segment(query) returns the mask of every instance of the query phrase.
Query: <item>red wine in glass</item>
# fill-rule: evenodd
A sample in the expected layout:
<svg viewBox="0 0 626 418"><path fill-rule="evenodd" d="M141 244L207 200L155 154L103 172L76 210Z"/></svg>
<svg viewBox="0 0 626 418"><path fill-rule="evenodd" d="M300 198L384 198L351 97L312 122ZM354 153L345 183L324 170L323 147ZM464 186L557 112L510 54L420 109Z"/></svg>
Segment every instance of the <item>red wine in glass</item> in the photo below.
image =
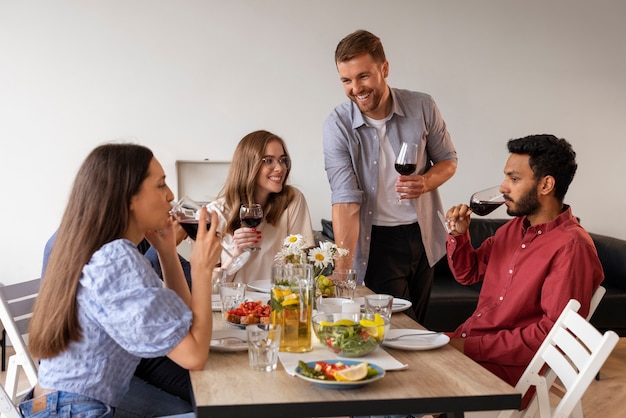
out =
<svg viewBox="0 0 626 418"><path fill-rule="evenodd" d="M262 217L245 216L241 218L241 221L243 225L249 228L254 228L258 226L261 222L262 221Z"/></svg>
<svg viewBox="0 0 626 418"><path fill-rule="evenodd" d="M480 216L484 216L492 212L496 209L501 206L502 203L480 202L471 202L469 206L472 211L476 214Z"/></svg>
<svg viewBox="0 0 626 418"><path fill-rule="evenodd" d="M254 228L258 226L261 222L263 218L263 210L260 204L242 204L240 208L240 220L243 225L249 228ZM262 249L257 246L252 246L245 249L247 251L256 251Z"/></svg>
<svg viewBox="0 0 626 418"><path fill-rule="evenodd" d="M179 224L191 239L195 241L197 236L198 229L198 225L199 221L195 219L182 219L177 221ZM211 225L211 224L207 222L206 226L208 231Z"/></svg>
<svg viewBox="0 0 626 418"><path fill-rule="evenodd" d="M415 172L416 168L416 164L401 164L395 163L394 167L397 172L401 175L409 175Z"/></svg>
<svg viewBox="0 0 626 418"><path fill-rule="evenodd" d="M471 197L469 206L475 215L484 216L492 212L505 202L503 194L499 190L499 186L495 186L475 193Z"/></svg>
<svg viewBox="0 0 626 418"><path fill-rule="evenodd" d="M395 170L401 175L409 175L415 172L417 164L417 143L411 143L403 142L400 151L397 156L394 165ZM409 201L406 199L401 199L399 195L398 198L391 203L403 205L408 205Z"/></svg>

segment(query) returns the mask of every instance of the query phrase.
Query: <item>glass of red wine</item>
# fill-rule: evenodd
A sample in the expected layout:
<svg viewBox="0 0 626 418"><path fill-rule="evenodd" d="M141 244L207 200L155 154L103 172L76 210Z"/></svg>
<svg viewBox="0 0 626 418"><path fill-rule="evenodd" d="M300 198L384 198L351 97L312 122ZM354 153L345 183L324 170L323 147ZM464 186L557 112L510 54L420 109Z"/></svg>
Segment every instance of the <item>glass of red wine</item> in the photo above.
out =
<svg viewBox="0 0 626 418"><path fill-rule="evenodd" d="M172 202L172 208L169 214L178 222L188 235L190 239L195 241L197 236L199 219L199 212L201 208L201 204L186 196L177 202ZM236 257L228 250L234 246L231 235L222 235L222 249L232 261L226 270L229 275L236 273L249 259L249 253L243 253ZM212 202L206 205L209 213L215 212L218 216L218 231L222 232L225 228L226 224L226 219L223 213L223 210L217 202ZM207 231L210 227L210 218L207 218Z"/></svg>
<svg viewBox="0 0 626 418"><path fill-rule="evenodd" d="M399 153L395 161L394 166L395 170L401 175L410 175L415 172L417 164L417 152L418 144L403 142ZM398 204L409 204L408 199L401 199L402 194L401 193L393 203Z"/></svg>
<svg viewBox="0 0 626 418"><path fill-rule="evenodd" d="M261 222L263 218L263 210L260 204L242 204L240 208L240 220L243 226L250 228L256 228ZM246 251L256 251L262 248L255 246L245 248Z"/></svg>
<svg viewBox="0 0 626 418"><path fill-rule="evenodd" d="M495 186L490 188L476 192L471 197L469 206L473 213L480 216L484 216L492 212L506 202L503 195L499 190L500 186Z"/></svg>

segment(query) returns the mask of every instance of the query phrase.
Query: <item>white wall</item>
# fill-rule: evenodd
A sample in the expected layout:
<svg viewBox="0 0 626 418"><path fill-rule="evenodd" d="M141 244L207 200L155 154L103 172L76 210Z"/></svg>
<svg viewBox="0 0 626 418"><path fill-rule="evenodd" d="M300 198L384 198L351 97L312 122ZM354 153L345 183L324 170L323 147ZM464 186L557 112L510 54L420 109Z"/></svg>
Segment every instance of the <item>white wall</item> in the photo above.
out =
<svg viewBox="0 0 626 418"><path fill-rule="evenodd" d="M170 185L176 186L175 161L199 159L229 160L238 140L249 131L264 128L281 135L287 142L294 161L292 183L305 191L317 229L321 217L330 217L329 189L323 168L321 124L333 107L345 99L333 63L334 47L345 34L363 27L382 37L391 66L390 85L432 93L441 108L460 156L457 175L441 189L445 206L466 201L472 191L501 182L507 139L534 133L552 133L570 140L578 154L579 169L567 199L588 230L626 239L625 202L623 165L626 154L626 2L619 0L537 0L523 1L482 0L418 1L327 0L309 1L283 0L166 1L162 0L28 1L0 0L0 178L2 182L2 239L0 243L0 283L20 282L38 276L44 243L58 225L76 169L93 146L114 138L131 138L152 148L168 173Z"/></svg>

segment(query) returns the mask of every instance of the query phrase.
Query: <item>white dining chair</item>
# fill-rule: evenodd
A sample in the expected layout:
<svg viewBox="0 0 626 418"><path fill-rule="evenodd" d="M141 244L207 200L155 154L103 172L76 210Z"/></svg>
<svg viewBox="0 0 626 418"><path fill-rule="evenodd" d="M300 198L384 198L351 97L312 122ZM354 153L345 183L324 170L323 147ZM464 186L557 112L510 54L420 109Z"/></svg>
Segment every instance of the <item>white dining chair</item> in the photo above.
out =
<svg viewBox="0 0 626 418"><path fill-rule="evenodd" d="M21 418L22 416L13 402L11 398L7 393L4 388L4 386L0 384L0 418Z"/></svg>
<svg viewBox="0 0 626 418"><path fill-rule="evenodd" d="M40 279L29 281L0 287L0 319L4 327L5 333L15 350L15 354L9 357L5 383L5 390L13 401L25 394L29 388L17 392L21 369L25 372L30 388L37 383L37 368L27 348L24 337L28 332L28 325L32 316L33 306L39 289Z"/></svg>
<svg viewBox="0 0 626 418"><path fill-rule="evenodd" d="M472 413L467 413L465 417L480 417L495 416L499 418L520 417L528 418L533 417L550 418L583 417L581 400L583 395L619 340L619 336L613 331L608 331L602 334L584 318L577 313L580 303L572 298L568 303L528 366L515 387L524 395L532 386L536 391L527 408L521 411L513 410L501 411L495 415L483 411ZM557 377L563 387L564 394L555 406L551 405L550 390Z"/></svg>

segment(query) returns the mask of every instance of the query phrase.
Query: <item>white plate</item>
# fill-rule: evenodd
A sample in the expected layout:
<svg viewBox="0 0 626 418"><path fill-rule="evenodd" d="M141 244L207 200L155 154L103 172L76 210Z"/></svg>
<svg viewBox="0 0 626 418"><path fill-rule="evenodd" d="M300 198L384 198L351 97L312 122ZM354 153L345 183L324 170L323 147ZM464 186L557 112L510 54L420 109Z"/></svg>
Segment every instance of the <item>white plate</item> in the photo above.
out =
<svg viewBox="0 0 626 418"><path fill-rule="evenodd" d="M371 363L368 363L370 367L376 369L378 373L374 376L365 380L354 382L350 382L327 380L320 380L308 377L301 374L300 366L297 367L295 371L297 376L302 379L324 388L333 389L351 389L358 388L370 383L374 382L383 378L385 374L385 370L378 366ZM359 364L362 361L354 360L337 359L333 360L320 360L330 364L340 362L350 366ZM315 367L315 361L305 363L310 367Z"/></svg>
<svg viewBox="0 0 626 418"><path fill-rule="evenodd" d="M446 334L435 334L419 335L423 333L429 333L432 331L415 329L391 329L387 334L385 338L392 338L407 334L417 334L415 335L410 335L398 340L390 341L384 340L382 345L392 348L407 350L431 350L446 345L450 339Z"/></svg>
<svg viewBox="0 0 626 418"><path fill-rule="evenodd" d="M401 312L405 310L406 310L412 306L412 302L411 301L399 298L394 298L392 304L392 312L394 313Z"/></svg>
<svg viewBox="0 0 626 418"><path fill-rule="evenodd" d="M270 293L271 289L271 281L269 280L257 280L251 282L247 284L248 288L264 293Z"/></svg>
<svg viewBox="0 0 626 418"><path fill-rule="evenodd" d="M395 298L393 299L392 308L392 312L394 313L401 312L405 310L406 310L412 306L412 302L411 301L399 298ZM362 297L356 297L358 298L354 298L354 301L360 304L363 309L364 305L364 298Z"/></svg>
<svg viewBox="0 0 626 418"><path fill-rule="evenodd" d="M269 303L270 296L266 293L257 292L249 291L245 291L245 300L261 301L264 305ZM218 312L221 311L221 302L219 294L212 294L212 311Z"/></svg>
<svg viewBox="0 0 626 418"><path fill-rule="evenodd" d="M210 343L211 350L226 352L247 351L248 348L247 343L247 335L245 330L238 330L231 329L227 330L213 330L212 339ZM236 338L226 338L228 337L237 337L243 340L243 342Z"/></svg>

